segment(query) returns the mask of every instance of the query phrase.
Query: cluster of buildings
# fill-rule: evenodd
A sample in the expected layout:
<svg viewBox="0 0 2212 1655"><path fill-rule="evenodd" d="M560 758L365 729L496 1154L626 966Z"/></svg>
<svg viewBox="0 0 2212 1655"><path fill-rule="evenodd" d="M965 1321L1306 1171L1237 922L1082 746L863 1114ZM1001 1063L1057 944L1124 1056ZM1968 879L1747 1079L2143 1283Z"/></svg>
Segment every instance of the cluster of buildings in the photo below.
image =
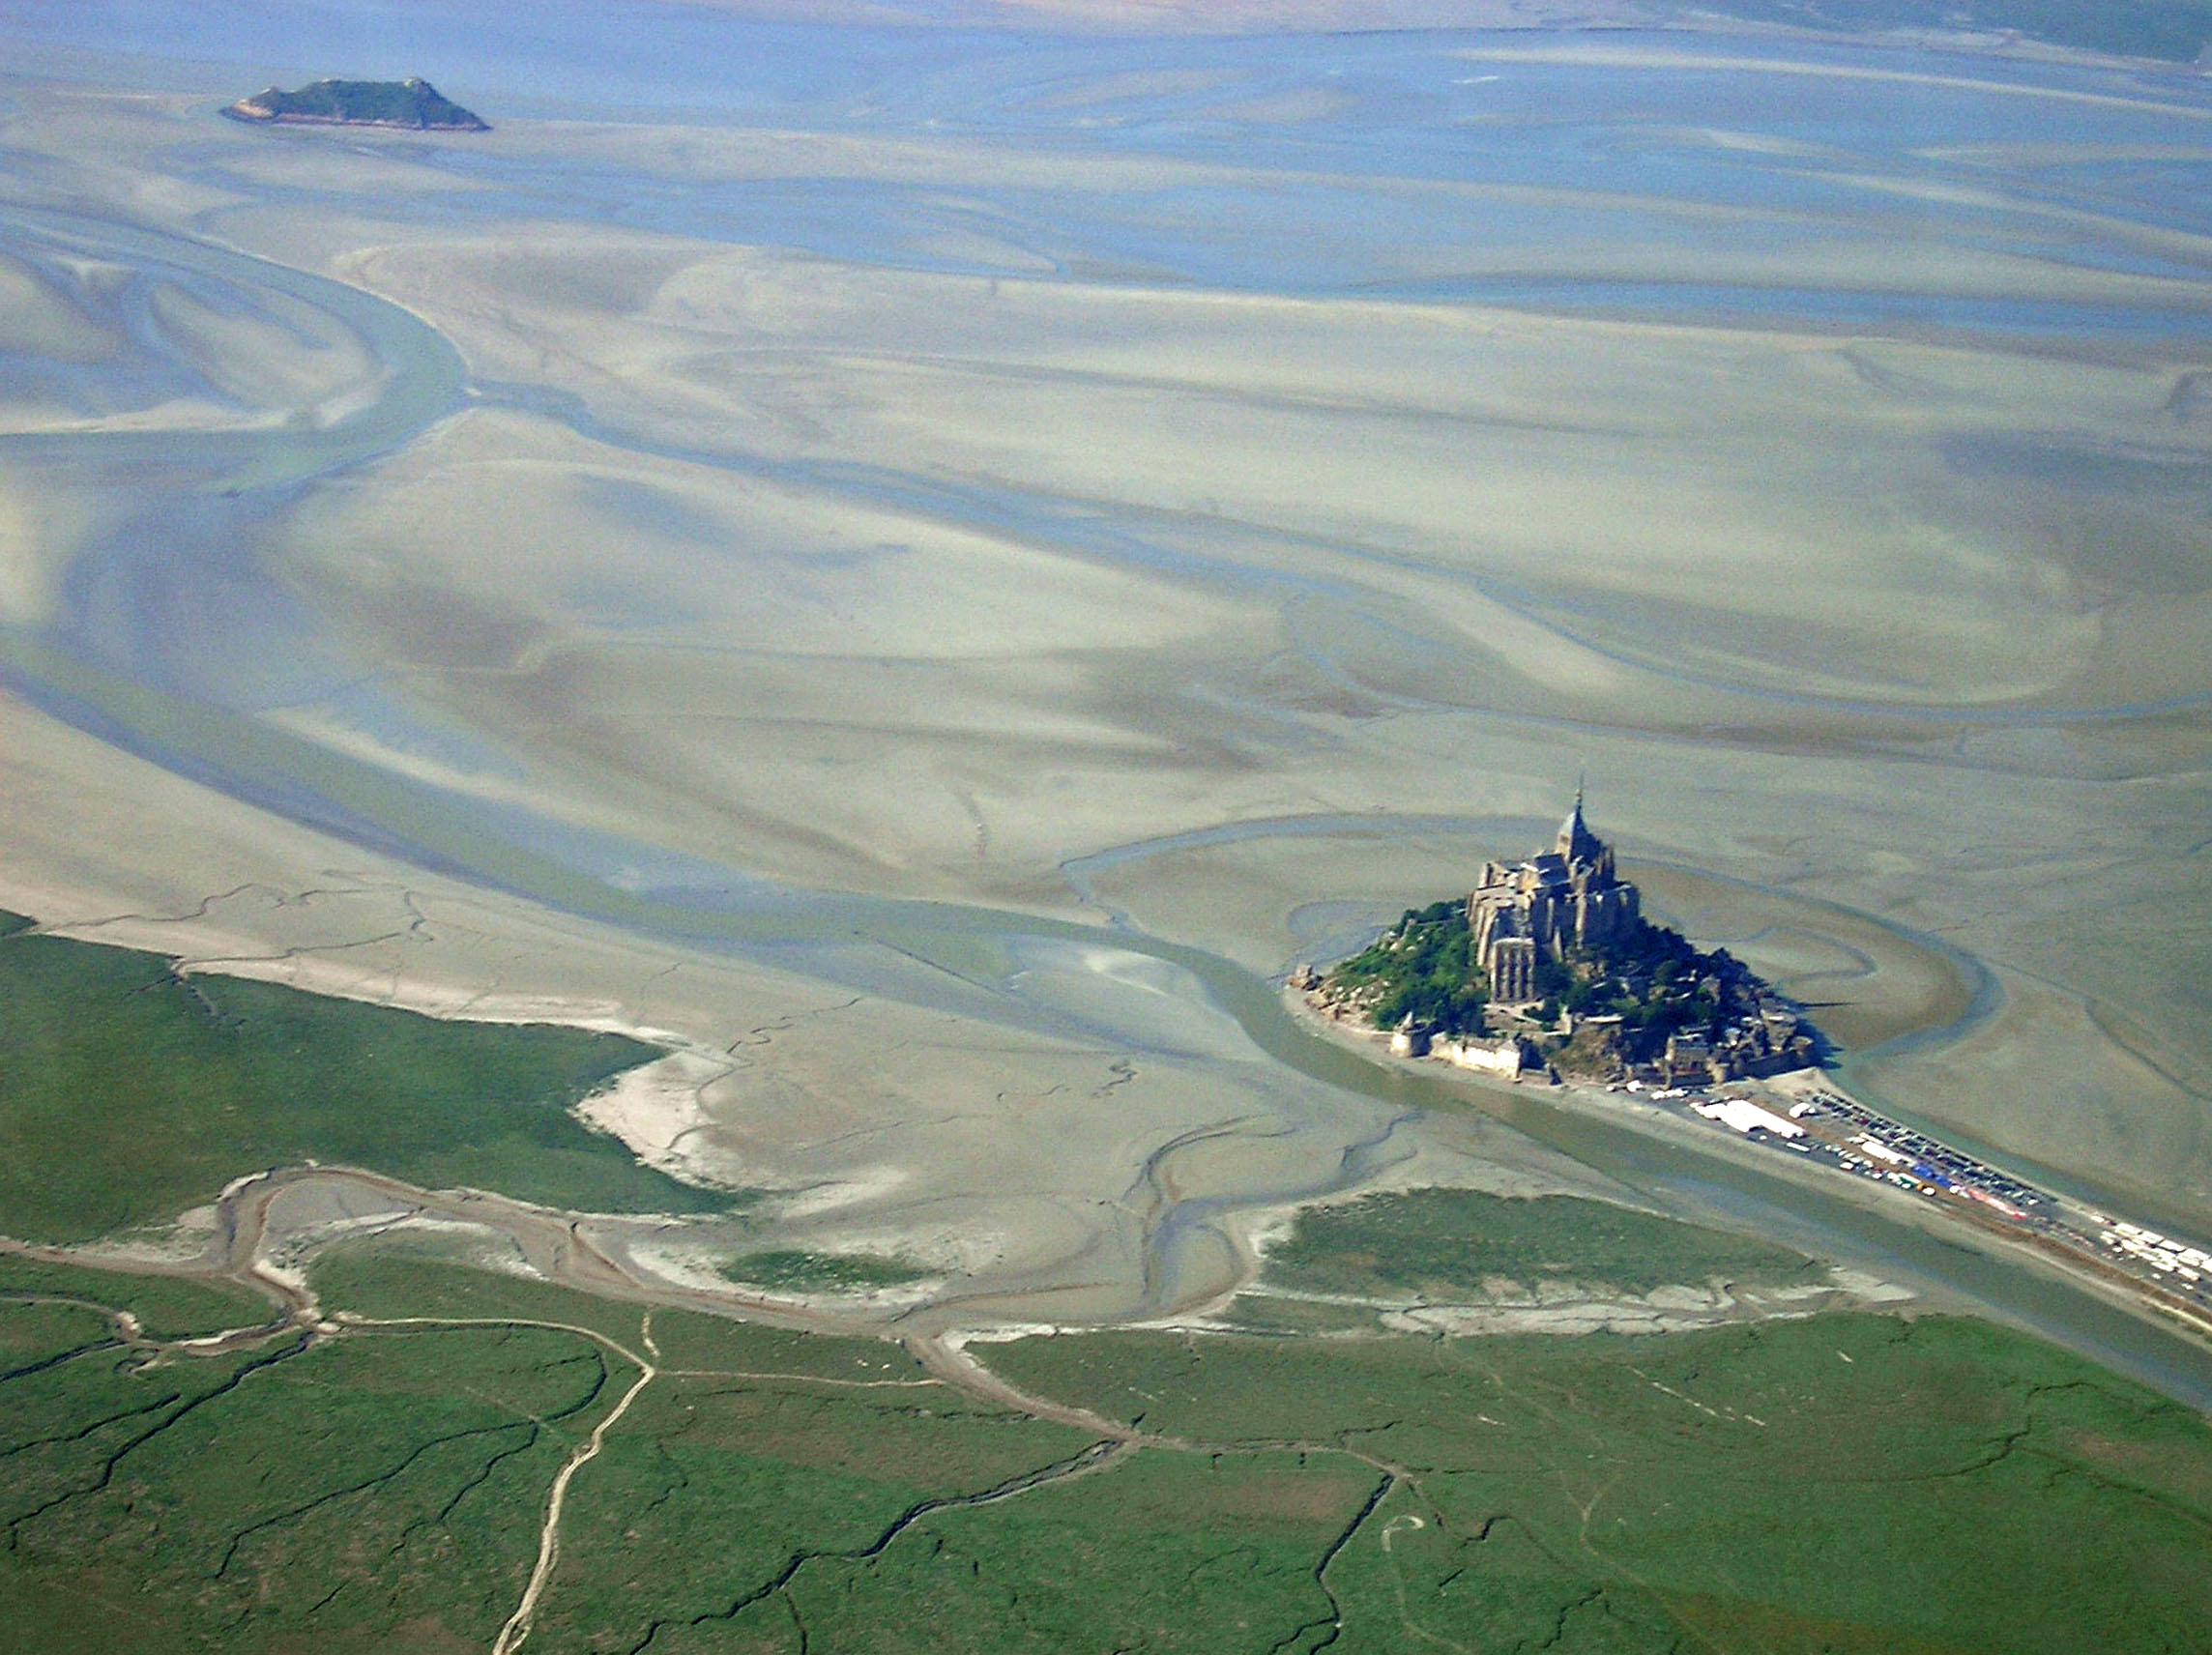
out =
<svg viewBox="0 0 2212 1655"><path fill-rule="evenodd" d="M1587 827L1580 790L1572 811L1560 826L1554 847L1515 865L1490 861L1467 905L1476 965L1486 973L1490 1003L1509 1013L1546 1000L1543 984L1557 976L1538 968L1636 944L1644 930L1639 888L1616 874L1614 851ZM1708 997L1718 1010L1712 1029L1671 1032L1660 1052L1620 1058L1627 1078L1659 1088L1702 1087L1804 1067L1816 1060L1815 1041L1794 1009L1726 954L1704 957L1703 975L1683 989ZM1571 1037L1578 1028L1611 1032L1618 1048L1624 1020L1616 1014L1564 1019L1558 1031ZM1648 975L1633 969L1621 981L1626 992L1641 999L1653 989Z"/></svg>
<svg viewBox="0 0 2212 1655"><path fill-rule="evenodd" d="M1631 1076L1670 1087L1716 1085L1736 1079L1759 1078L1811 1066L1817 1060L1815 1040L1794 1008L1770 992L1745 971L1730 976L1709 975L1698 986L1710 989L1720 1008L1716 1033L1682 1031L1669 1035L1661 1053L1648 1063L1628 1065Z"/></svg>
<svg viewBox="0 0 2212 1655"><path fill-rule="evenodd" d="M1806 1067L1817 1061L1816 1038L1790 1004L1727 953L1700 954L1677 935L1644 922L1639 887L1617 875L1614 851L1587 827L1581 790L1552 847L1515 864L1490 860L1465 905L1471 981L1486 990L1488 1032L1459 1033L1409 1015L1390 1035L1397 1055L1436 1058L1467 1069L1513 1077L1556 1063L1657 1089L1698 1089ZM1390 980L1368 975L1339 984L1301 965L1291 980L1335 1017L1357 1011L1385 998Z"/></svg>

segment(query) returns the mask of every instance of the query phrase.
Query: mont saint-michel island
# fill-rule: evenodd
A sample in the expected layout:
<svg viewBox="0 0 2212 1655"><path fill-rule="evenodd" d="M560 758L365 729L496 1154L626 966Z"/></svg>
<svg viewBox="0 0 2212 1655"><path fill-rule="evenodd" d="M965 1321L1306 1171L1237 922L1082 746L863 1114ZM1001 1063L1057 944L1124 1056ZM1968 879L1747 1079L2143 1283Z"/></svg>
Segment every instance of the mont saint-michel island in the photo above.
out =
<svg viewBox="0 0 2212 1655"><path fill-rule="evenodd" d="M1300 964L1288 984L1334 1024L1363 1029L1401 1058L1435 1060L1493 1080L1547 1082L1561 1097L1637 1113L1648 1123L1675 1118L1934 1203L1979 1227L1995 1229L2104 1279L2201 1328L2212 1325L2212 1253L2030 1181L1850 1097L1827 1071L1833 1053L1802 1008L1723 948L1702 950L1680 932L1645 917L1638 886L1618 876L1614 850L1587 826L1581 790L1551 847L1515 863L1487 861L1471 893L1408 911L1375 942L1323 973Z"/></svg>
<svg viewBox="0 0 2212 1655"><path fill-rule="evenodd" d="M1316 1003L1340 1016L1356 1014L1393 1032L1393 1046L1406 1056L1435 1055L1468 1067L1515 1076L1530 1069L1668 1089L1804 1069L1815 1061L1819 1037L1793 1006L1724 950L1701 952L1677 932L1644 918L1639 887L1617 876L1614 851L1587 827L1580 794L1553 847L1516 864L1488 861L1471 896L1412 911L1372 946L1343 962L1314 989Z"/></svg>
<svg viewBox="0 0 2212 1655"><path fill-rule="evenodd" d="M231 119L253 124L317 125L377 128L390 130L482 132L491 129L480 116L444 97L425 79L411 77L395 82L325 78L289 93L273 86L225 107L221 112Z"/></svg>

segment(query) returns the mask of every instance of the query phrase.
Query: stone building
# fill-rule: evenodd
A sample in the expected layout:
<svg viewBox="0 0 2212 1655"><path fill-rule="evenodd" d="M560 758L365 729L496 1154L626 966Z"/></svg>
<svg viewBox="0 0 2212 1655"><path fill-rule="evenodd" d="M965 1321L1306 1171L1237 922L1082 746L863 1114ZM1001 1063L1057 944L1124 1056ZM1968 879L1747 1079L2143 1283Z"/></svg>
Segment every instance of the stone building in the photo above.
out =
<svg viewBox="0 0 2212 1655"><path fill-rule="evenodd" d="M1502 1075L1517 1080L1531 1064L1528 1050L1518 1037L1509 1035L1495 1041L1469 1036L1433 1046L1431 1053L1457 1066L1467 1069Z"/></svg>
<svg viewBox="0 0 2212 1655"><path fill-rule="evenodd" d="M1541 998L1535 987L1539 962L1561 960L1570 948L1607 944L1631 935L1642 915L1638 887L1615 877L1614 852L1586 827L1579 789L1572 814L1562 823L1554 848L1515 866L1490 861L1467 907L1478 966L1487 973L1490 1000L1500 1005L1527 1004Z"/></svg>

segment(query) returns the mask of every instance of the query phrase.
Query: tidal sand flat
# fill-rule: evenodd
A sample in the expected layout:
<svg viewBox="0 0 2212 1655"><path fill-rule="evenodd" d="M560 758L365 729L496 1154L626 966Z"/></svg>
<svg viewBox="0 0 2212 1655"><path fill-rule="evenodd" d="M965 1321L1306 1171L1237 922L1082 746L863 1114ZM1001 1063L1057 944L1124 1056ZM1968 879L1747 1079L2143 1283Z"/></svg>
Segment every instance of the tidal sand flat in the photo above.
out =
<svg viewBox="0 0 2212 1655"><path fill-rule="evenodd" d="M174 514L147 569L138 474L37 491L36 564L79 557L71 660L24 670L109 720L164 716L134 742L260 803L572 909L619 902L615 878L699 897L759 879L1087 916L1055 870L1117 846L1266 817L1550 813L1571 758L1598 764L1633 849L1904 919L1989 961L2018 1003L2055 983L2054 1016L2023 1011L2002 1038L2047 1085L1907 1072L1885 1090L2039 1161L2177 1212L2200 1196L2191 943L2162 916L2189 909L2198 624L2193 227L2168 153L2197 122L2184 85L2070 72L1744 52L1741 75L1673 48L1513 58L1503 45L1179 44L1168 80L1128 79L1133 46L1099 44L1047 90L1024 52L902 64L896 108L831 102L810 129L805 93L736 85L715 121L686 125L656 104L522 122L460 151L206 130L190 98L41 103L41 140L163 187L167 224L282 262L306 245L386 355L354 394L408 366L403 424L315 416L326 477L298 496L198 507L222 621L181 638ZM1392 126L1372 89L1333 124L1225 114L1196 88L1297 85L1350 68L1419 98ZM169 706L116 706L144 680ZM1780 131L1773 91L1808 98ZM1339 894L1308 882L1285 909Z"/></svg>
<svg viewBox="0 0 2212 1655"><path fill-rule="evenodd" d="M1854 1089L2110 1208L2202 1239L2212 1225L2205 785L2212 552L2205 535L2209 101L2179 73L1794 40L1405 32L1138 39L792 22L698 8L482 5L455 15L114 0L89 22L12 15L0 238L0 896L44 934L4 940L83 978L41 1013L84 1074L126 1047L108 1136L150 1139L255 1063L272 1095L189 1139L190 1165L56 1241L106 1231L106 1252L7 1261L37 1425L9 1585L29 1612L142 1585L136 1510L191 1510L149 1543L180 1643L805 1648L912 1624L974 1629L983 1647L1344 1645L2153 1648L2199 1621L2200 1422L2110 1369L2200 1404L2202 1350L1930 1228L1524 1094L1481 1102L1301 1030L1276 990L1293 964L1347 954L1557 819L1577 776L1657 906L1815 1007ZM1321 1274L1268 1296L1267 1248L1300 1218L1471 1190L1430 1242L1484 1257L1543 1199L1706 1225L1724 1280L1606 1280L1596 1217L1553 1276L1342 1287L1374 1238L1332 1230ZM330 75L428 78L494 127L462 136L223 122L242 93ZM277 1443L335 1392L311 1489L196 1454L194 1431ZM483 1037L507 1054L426 1116L392 1101L420 1053ZM1800 1589L1841 1526L1896 1539L1884 1585ZM132 1307L197 1259L273 1308ZM1651 1475L1586 1487L1556 1463L1561 1435ZM1726 1250L1766 1245L1815 1259L1809 1297ZM1732 1324L1590 1342L1496 1328L1674 1326ZM56 1080L42 1155L99 1087ZM1871 1429L1868 1465L1827 1485L1827 1444ZM1441 1411L1450 1441L1347 1444ZM1751 1529L1767 1593L1711 1565ZM502 1093L540 1036L574 1060ZM2039 1572L2062 1531L2113 1549ZM1663 1517L1725 1483L1725 1513ZM328 64L334 15L365 61ZM1975 1573L1957 1533L2012 1560Z"/></svg>

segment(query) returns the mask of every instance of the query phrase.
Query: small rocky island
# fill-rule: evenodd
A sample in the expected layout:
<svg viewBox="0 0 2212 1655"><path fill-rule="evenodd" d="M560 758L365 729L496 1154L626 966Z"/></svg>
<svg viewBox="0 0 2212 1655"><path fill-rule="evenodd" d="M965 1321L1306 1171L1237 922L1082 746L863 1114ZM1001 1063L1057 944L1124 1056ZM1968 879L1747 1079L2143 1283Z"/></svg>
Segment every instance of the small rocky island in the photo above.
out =
<svg viewBox="0 0 2212 1655"><path fill-rule="evenodd" d="M425 131L487 131L490 126L476 114L445 98L425 80L412 76L402 81L319 80L292 93L271 88L225 107L223 115L248 123L331 125Z"/></svg>
<svg viewBox="0 0 2212 1655"><path fill-rule="evenodd" d="M1410 911L1375 944L1323 974L1302 966L1291 981L1326 1014L1392 1031L1392 1047L1404 1055L1440 1057L1465 1067L1517 1077L1526 1070L1661 1088L1703 1086L1805 1068L1817 1060L1819 1037L1793 1005L1724 950L1700 951L1678 932L1644 919L1638 886L1616 877L1613 851L1586 827L1580 793L1552 848L1515 865L1490 861L1471 896Z"/></svg>

